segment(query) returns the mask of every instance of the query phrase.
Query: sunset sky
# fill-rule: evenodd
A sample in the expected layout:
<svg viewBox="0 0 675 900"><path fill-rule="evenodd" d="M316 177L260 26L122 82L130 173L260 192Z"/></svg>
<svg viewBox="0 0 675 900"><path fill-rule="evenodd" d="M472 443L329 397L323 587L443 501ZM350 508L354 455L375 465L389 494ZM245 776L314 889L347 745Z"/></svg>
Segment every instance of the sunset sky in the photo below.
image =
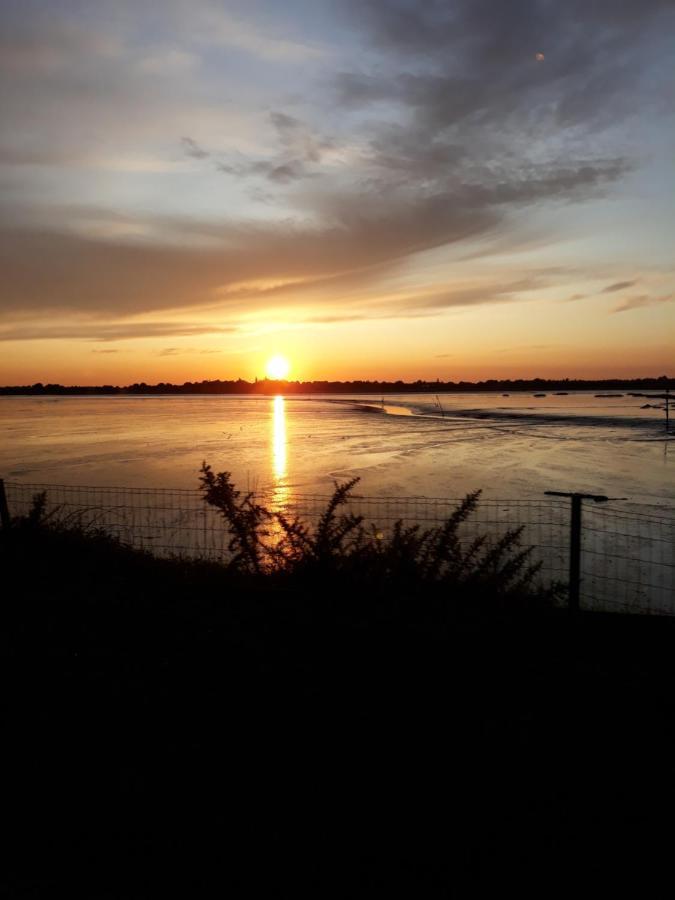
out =
<svg viewBox="0 0 675 900"><path fill-rule="evenodd" d="M288 0L156 0L3 0L0 61L2 223L0 305L0 383L123 383L263 377L269 356L281 353L292 362L291 378L481 379L491 377L592 377L672 375L675 356L675 99L673 53L675 5L671 0Z"/></svg>

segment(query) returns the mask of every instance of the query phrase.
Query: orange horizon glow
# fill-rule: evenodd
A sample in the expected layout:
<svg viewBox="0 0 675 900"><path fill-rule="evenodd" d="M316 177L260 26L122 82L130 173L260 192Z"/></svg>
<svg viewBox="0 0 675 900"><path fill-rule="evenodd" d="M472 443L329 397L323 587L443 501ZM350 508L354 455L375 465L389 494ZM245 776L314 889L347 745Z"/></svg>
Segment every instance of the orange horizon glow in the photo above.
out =
<svg viewBox="0 0 675 900"><path fill-rule="evenodd" d="M454 354L432 353L444 348L421 346L417 352L402 348L400 354L377 347L373 340L371 352L336 353L331 357L314 339L305 351L299 341L287 352L294 360L292 375L291 382L332 381L481 381L492 379L577 379L646 378L672 375L672 347L661 343L636 349L624 345L610 352L593 349L567 351L563 348L537 351L481 352L464 349ZM5 345L0 366L0 385L31 385L36 383L91 386L108 384L118 386L144 382L148 384L198 382L205 380L235 381L240 378L249 382L269 377L268 355L259 351L234 356L218 351L203 353L196 349L164 358L153 348L121 347L113 353L92 353L92 349L83 344L48 346Z"/></svg>

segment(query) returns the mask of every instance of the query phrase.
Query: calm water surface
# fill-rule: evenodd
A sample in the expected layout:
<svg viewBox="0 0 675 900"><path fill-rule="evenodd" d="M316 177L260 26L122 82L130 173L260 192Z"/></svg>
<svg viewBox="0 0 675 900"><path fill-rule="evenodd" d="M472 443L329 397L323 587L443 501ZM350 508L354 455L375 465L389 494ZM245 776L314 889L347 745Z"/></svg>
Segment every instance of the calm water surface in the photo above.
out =
<svg viewBox="0 0 675 900"><path fill-rule="evenodd" d="M537 498L547 489L590 491L628 498L631 502L672 507L675 503L675 450L664 434L664 412L640 407L659 402L643 397L620 396L600 398L591 393L546 396L470 394L371 397L273 398L224 396L44 398L0 397L0 476L14 481L113 486L196 487L200 464L206 459L216 471L229 470L240 487L271 491L282 501L296 493L329 492L334 481L360 476L359 490L366 494L456 497L481 487L487 497Z"/></svg>

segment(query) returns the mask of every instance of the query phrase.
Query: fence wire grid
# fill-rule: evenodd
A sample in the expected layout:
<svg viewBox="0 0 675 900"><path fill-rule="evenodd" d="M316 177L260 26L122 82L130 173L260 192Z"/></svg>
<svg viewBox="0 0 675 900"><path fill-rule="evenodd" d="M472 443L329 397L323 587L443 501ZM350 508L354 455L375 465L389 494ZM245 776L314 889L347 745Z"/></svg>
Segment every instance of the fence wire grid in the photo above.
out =
<svg viewBox="0 0 675 900"><path fill-rule="evenodd" d="M149 550L158 556L184 556L218 561L228 559L230 536L218 511L206 504L197 490L181 489L99 487L11 482L4 483L11 516L26 515L36 494L46 492L48 512L63 520L101 529L133 547ZM675 615L675 511L663 510L638 512L587 501L583 503L580 601L584 609ZM514 500L479 499L477 508L460 527L460 540L468 542L483 534L493 541L509 529L522 528L521 545L532 547L532 561L542 563L538 578L543 584L568 581L569 565L570 500L548 497L540 499ZM363 516L365 526L373 525L385 533L398 521L427 528L442 524L461 500L445 498L351 496L346 510ZM330 499L326 495L302 494L287 495L272 491L255 495L267 507L315 525Z"/></svg>

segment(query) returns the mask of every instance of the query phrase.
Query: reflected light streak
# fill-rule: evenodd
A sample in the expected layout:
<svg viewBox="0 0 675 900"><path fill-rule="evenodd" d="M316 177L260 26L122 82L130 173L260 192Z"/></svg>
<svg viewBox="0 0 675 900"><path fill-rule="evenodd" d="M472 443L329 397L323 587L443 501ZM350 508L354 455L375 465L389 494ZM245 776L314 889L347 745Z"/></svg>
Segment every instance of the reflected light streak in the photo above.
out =
<svg viewBox="0 0 675 900"><path fill-rule="evenodd" d="M274 477L277 482L285 477L287 460L286 451L286 432L285 409L285 401L283 396L276 396L274 399L273 416L273 469Z"/></svg>
<svg viewBox="0 0 675 900"><path fill-rule="evenodd" d="M273 401L272 444L272 469L273 479L272 506L275 511L282 511L288 502L290 494L286 479L287 471L287 444L285 400L283 396L276 396Z"/></svg>

